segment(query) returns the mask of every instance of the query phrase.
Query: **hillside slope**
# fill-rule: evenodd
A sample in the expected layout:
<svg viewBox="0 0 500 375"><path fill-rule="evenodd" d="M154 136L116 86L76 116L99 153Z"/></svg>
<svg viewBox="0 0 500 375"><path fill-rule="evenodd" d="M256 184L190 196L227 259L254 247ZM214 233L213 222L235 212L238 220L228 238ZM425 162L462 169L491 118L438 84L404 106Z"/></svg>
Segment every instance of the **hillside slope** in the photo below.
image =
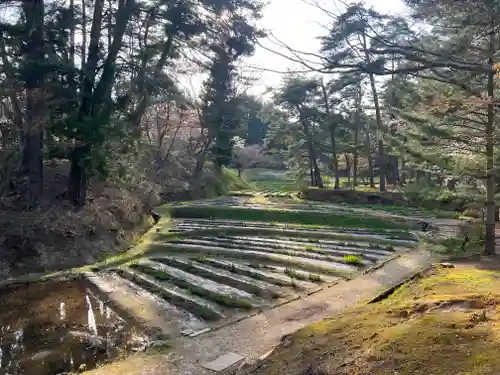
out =
<svg viewBox="0 0 500 375"><path fill-rule="evenodd" d="M498 307L500 303L500 271L467 265L449 269L440 267L432 269L418 279L404 285L388 298L378 303L361 305L342 314L309 326L284 339L282 343L251 375L276 375L285 373L291 375L393 375L456 374L483 375L500 373L500 362L497 353L500 342L500 317Z"/></svg>

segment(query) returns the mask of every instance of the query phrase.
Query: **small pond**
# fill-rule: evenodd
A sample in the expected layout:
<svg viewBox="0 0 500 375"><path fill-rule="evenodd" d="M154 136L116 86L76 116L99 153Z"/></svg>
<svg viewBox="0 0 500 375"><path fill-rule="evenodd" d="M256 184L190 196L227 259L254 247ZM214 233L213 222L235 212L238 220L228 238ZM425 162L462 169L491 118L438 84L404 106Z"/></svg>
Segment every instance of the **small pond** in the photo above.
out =
<svg viewBox="0 0 500 375"><path fill-rule="evenodd" d="M78 372L95 368L112 360L124 356L135 350L141 350L147 342L141 331L118 316L91 287L84 279L76 280L48 281L11 286L0 289L0 375L51 375Z"/></svg>

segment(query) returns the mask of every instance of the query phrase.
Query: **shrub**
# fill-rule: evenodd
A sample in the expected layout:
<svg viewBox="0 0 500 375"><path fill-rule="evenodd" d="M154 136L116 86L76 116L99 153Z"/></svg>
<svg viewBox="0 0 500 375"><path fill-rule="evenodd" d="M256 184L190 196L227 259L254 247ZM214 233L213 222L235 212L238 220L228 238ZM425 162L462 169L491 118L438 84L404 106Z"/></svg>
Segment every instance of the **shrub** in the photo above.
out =
<svg viewBox="0 0 500 375"><path fill-rule="evenodd" d="M357 256L353 255L349 255L345 254L343 258L344 262L348 264L358 265L362 263L361 259Z"/></svg>

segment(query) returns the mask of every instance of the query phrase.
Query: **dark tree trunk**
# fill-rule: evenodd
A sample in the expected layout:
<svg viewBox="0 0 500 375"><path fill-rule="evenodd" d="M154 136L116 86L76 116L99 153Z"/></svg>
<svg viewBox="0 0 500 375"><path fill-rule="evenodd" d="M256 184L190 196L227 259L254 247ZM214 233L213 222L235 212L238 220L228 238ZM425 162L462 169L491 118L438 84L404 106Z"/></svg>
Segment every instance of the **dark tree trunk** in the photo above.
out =
<svg viewBox="0 0 500 375"><path fill-rule="evenodd" d="M80 82L83 84L85 77L85 67L87 60L86 56L87 34L87 23L86 4L86 0L81 0L82 23L82 33L81 56L81 69Z"/></svg>
<svg viewBox="0 0 500 375"><path fill-rule="evenodd" d="M116 71L116 59L122 44L123 37L135 5L135 0L120 0L117 12L113 38L106 57L102 65L100 78L96 86L96 79L98 63L100 58L99 47L100 36L102 31L103 12L104 0L95 0L94 10L89 43L88 58L84 66L84 74L81 89L81 101L79 112L78 121L94 128L95 132L99 132L99 127L108 120L111 110L111 93ZM79 140L80 145L76 145L71 155L71 163L68 188L68 197L77 206L85 205L86 195L88 166L87 161L92 151L92 147L99 146L96 142L85 139Z"/></svg>
<svg viewBox="0 0 500 375"><path fill-rule="evenodd" d="M407 181L407 176L408 174L406 170L406 164L404 156L402 156L401 159L401 185L405 185Z"/></svg>
<svg viewBox="0 0 500 375"><path fill-rule="evenodd" d="M29 203L30 207L35 207L41 200L43 189L43 157L42 153L43 141L44 111L44 96L43 92L44 72L45 68L44 63L45 58L44 41L44 0L33 0L28 2L23 2L23 9L26 21L27 41L25 56L25 68L24 73L26 93L26 108L25 141L23 156L27 158L28 175L29 183Z"/></svg>
<svg viewBox="0 0 500 375"><path fill-rule="evenodd" d="M308 156L309 167L310 175L310 180L311 186L315 186L315 177L313 167L312 159L309 153Z"/></svg>
<svg viewBox="0 0 500 375"><path fill-rule="evenodd" d="M332 149L332 162L335 181L334 185L334 189L339 189L340 187L339 168L338 157L336 147L336 136L335 131L336 129L334 125L331 125L330 128L331 143Z"/></svg>
<svg viewBox="0 0 500 375"><path fill-rule="evenodd" d="M357 183L358 172L359 154L359 116L361 101L361 92L359 92L357 98L356 109L356 113L354 133L354 139L353 162L353 186L352 184L353 189L356 189ZM359 86L358 88L360 91L361 89Z"/></svg>
<svg viewBox="0 0 500 375"><path fill-rule="evenodd" d="M200 175L201 177L202 170L203 172L205 157L203 153L202 157L197 157L195 167L193 173L193 179L196 180Z"/></svg>
<svg viewBox="0 0 500 375"><path fill-rule="evenodd" d="M397 155L394 155L392 159L393 159L393 163L392 164L393 166L394 182L395 185L398 186L400 185L400 178L399 163L399 159Z"/></svg>
<svg viewBox="0 0 500 375"><path fill-rule="evenodd" d="M486 157L487 161L486 170L487 181L486 192L486 217L485 240L484 254L491 255L495 254L495 186L496 188L494 165L494 140L495 109L493 103L489 103L487 107L488 119L485 130L486 146ZM495 29L490 30L490 56L488 62L491 69L488 75L488 83L487 87L488 93L488 97L493 101L494 95L495 75L493 55L494 57L496 38Z"/></svg>
<svg viewBox="0 0 500 375"><path fill-rule="evenodd" d="M329 130L330 128L330 134L332 150L332 163L334 171L334 176L335 180L334 189L340 189L339 172L338 159L336 143L336 129L337 125L336 120L332 113L329 99L327 89L325 85L323 80L321 80L321 86L323 98L328 119L327 119L330 123Z"/></svg>
<svg viewBox="0 0 500 375"><path fill-rule="evenodd" d="M383 129L381 115L380 105L377 91L375 81L374 74L370 72L369 76L370 84L374 102L376 119L377 127L378 151L379 163L380 187L380 191L385 191L386 187L385 186L386 171L385 160L384 144L383 137ZM371 59L370 55L368 51L368 47L365 34L363 32L362 37L362 43L365 56L365 63L369 65L371 63Z"/></svg>
<svg viewBox="0 0 500 375"><path fill-rule="evenodd" d="M313 186L316 186L322 188L324 187L321 176L317 160L316 150L315 150L313 137L310 130L307 118L302 114L300 107L296 108L300 114L303 131L305 136L313 172Z"/></svg>
<svg viewBox="0 0 500 375"><path fill-rule="evenodd" d="M352 168L350 156L346 153L345 155L344 153L345 164L346 162L346 167L348 182L348 183L350 187L351 179L351 166Z"/></svg>
<svg viewBox="0 0 500 375"><path fill-rule="evenodd" d="M374 176L374 172L373 157L371 148L370 129L369 125L367 124L366 138L368 166L369 172L369 180L370 186L371 188L375 188Z"/></svg>
<svg viewBox="0 0 500 375"><path fill-rule="evenodd" d="M222 164L220 162L217 158L214 158L213 162L214 168L215 173L220 176L222 173Z"/></svg>
<svg viewBox="0 0 500 375"><path fill-rule="evenodd" d="M10 133L7 127L3 127L0 127L1 142L1 146L4 151L9 145L9 138Z"/></svg>
<svg viewBox="0 0 500 375"><path fill-rule="evenodd" d="M68 199L77 207L81 207L85 205L87 192L87 174L84 155L87 151L87 148L82 148L80 149L75 149L70 159L71 163L70 170L68 192Z"/></svg>

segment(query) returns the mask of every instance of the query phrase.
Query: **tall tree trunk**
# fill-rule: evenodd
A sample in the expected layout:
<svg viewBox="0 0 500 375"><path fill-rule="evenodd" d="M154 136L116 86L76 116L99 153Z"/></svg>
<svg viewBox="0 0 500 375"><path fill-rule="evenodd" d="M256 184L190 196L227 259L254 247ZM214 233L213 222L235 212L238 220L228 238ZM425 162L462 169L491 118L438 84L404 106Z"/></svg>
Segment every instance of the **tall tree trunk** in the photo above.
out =
<svg viewBox="0 0 500 375"><path fill-rule="evenodd" d="M370 74L370 83L372 90L374 100L377 128L376 134L377 134L378 143L379 175L380 181L379 183L380 191L386 191L386 168L384 150L383 132L382 125L380 108L379 103L378 95L373 74Z"/></svg>
<svg viewBox="0 0 500 375"><path fill-rule="evenodd" d="M26 27L28 35L25 56L25 62L27 65L25 81L26 96L25 148L27 153L28 163L29 193L29 203L30 207L34 207L40 202L43 190L43 157L42 153L43 141L44 108L43 79L44 62L45 58L44 41L44 0L32 0L28 2L23 2L23 9L26 19Z"/></svg>
<svg viewBox="0 0 500 375"><path fill-rule="evenodd" d="M338 190L340 186L339 177L339 172L337 151L336 142L336 128L337 126L336 121L331 110L330 101L328 95L327 89L324 83L324 79L321 79L321 89L327 115L327 120L330 124L329 128L330 132L332 151L332 158L335 177L335 183L334 188Z"/></svg>
<svg viewBox="0 0 500 375"><path fill-rule="evenodd" d="M332 149L332 162L334 173L335 182L334 185L334 189L339 189L340 187L339 168L338 157L336 147L336 138L335 133L336 127L333 125L331 125L330 128L331 143Z"/></svg>
<svg viewBox="0 0 500 375"><path fill-rule="evenodd" d="M372 152L371 148L370 129L370 125L368 124L365 126L367 127L366 132L366 139L367 155L368 163L369 175L369 179L370 187L373 188L375 187L374 176L374 169Z"/></svg>
<svg viewBox="0 0 500 375"><path fill-rule="evenodd" d="M313 166L312 158L309 152L308 153L309 170L310 172L310 180L311 186L315 186L315 176Z"/></svg>
<svg viewBox="0 0 500 375"><path fill-rule="evenodd" d="M356 128L355 133L355 147L353 157L353 181L352 188L356 190L357 183L358 171L359 155L357 143L358 143L358 131Z"/></svg>
<svg viewBox="0 0 500 375"><path fill-rule="evenodd" d="M488 115L488 119L485 131L486 143L486 157L487 161L486 170L487 183L486 212L485 245L484 251L486 255L491 255L495 254L495 189L494 152L494 130L495 112L494 104L490 102L487 109ZM494 97L494 78L495 74L493 66L494 62L493 56L495 51L495 29L492 29L490 33L489 49L490 55L488 62L491 69L488 75L488 83L487 87L489 100L492 101Z"/></svg>
<svg viewBox="0 0 500 375"><path fill-rule="evenodd" d="M108 49L108 53L102 65L100 79L96 85L97 68L99 60L99 45L102 28L104 0L95 0L87 61L85 65L84 78L82 86L81 103L78 116L78 121L94 127L94 131L98 132L100 124L109 120L112 105L111 100L111 95L116 69L116 59L121 48L124 35L135 5L135 0L119 0L112 42ZM71 166L68 190L68 197L78 206L84 205L86 199L87 169L88 160L92 151L92 147L99 146L85 138L81 143L76 145L71 154Z"/></svg>
<svg viewBox="0 0 500 375"><path fill-rule="evenodd" d="M110 0L108 2L108 8L107 21L108 25L107 30L107 45L109 50L111 48L112 40L112 32L113 28L112 21L113 21L112 8L113 2L114 1Z"/></svg>
<svg viewBox="0 0 500 375"><path fill-rule="evenodd" d="M6 74L6 82L11 89L8 91L11 107L11 117L16 129L19 147L21 155L21 169L23 173L27 173L29 162L29 151L25 146L24 117L18 95L22 90L17 79L15 79L15 69L8 57L8 53L6 49L5 42L3 35L0 30L0 56L3 67L3 70Z"/></svg>
<svg viewBox="0 0 500 375"><path fill-rule="evenodd" d="M70 41L69 56L69 60L72 65L70 66L73 68L75 61L75 31L76 27L75 22L75 9L74 0L70 0L69 6L70 12L71 23L70 30Z"/></svg>
<svg viewBox="0 0 500 375"><path fill-rule="evenodd" d="M404 150L402 153L401 158L400 175L400 179L401 185L406 185L407 181L407 177L408 178L410 174L408 170L407 169L406 158L405 158L407 142L406 136L405 136L403 141L405 146L404 145Z"/></svg>
<svg viewBox="0 0 500 375"><path fill-rule="evenodd" d="M398 156L399 155L395 154L390 156L390 163L392 167L393 182L394 186L399 186L400 184L399 160ZM390 127L390 134L393 139L397 136L397 127L398 126L393 123ZM391 113L391 116L394 120L394 117Z"/></svg>
<svg viewBox="0 0 500 375"><path fill-rule="evenodd" d="M361 79L357 85L356 100L355 104L356 108L354 125L353 144L354 142L353 159L353 183L352 188L356 190L358 173L359 153L359 141L360 119L361 108L362 96L362 92Z"/></svg>
<svg viewBox="0 0 500 375"><path fill-rule="evenodd" d="M351 182L351 162L349 154L345 153L344 156L346 167L348 182L349 186Z"/></svg>
<svg viewBox="0 0 500 375"><path fill-rule="evenodd" d="M68 194L70 199L76 207L81 207L85 205L87 192L87 176L86 165L87 161L86 158L90 152L88 146L86 147L81 147L74 149L70 156L70 172L69 179Z"/></svg>
<svg viewBox="0 0 500 375"><path fill-rule="evenodd" d="M1 147L3 151L4 150L7 149L10 145L11 144L10 139L11 132L7 126L0 126Z"/></svg>
<svg viewBox="0 0 500 375"><path fill-rule="evenodd" d="M306 124L304 127L306 134L308 148L312 167L314 179L313 185L322 188L324 187L321 176L317 160L317 157L315 149L310 132L309 133L309 128Z"/></svg>
<svg viewBox="0 0 500 375"><path fill-rule="evenodd" d="M319 167L318 162L316 151L314 145L314 140L309 126L308 119L304 116L301 108L297 105L297 110L300 116L300 119L305 137L306 137L306 142L312 166L313 173L314 177L314 186L322 188L324 187Z"/></svg>
<svg viewBox="0 0 500 375"><path fill-rule="evenodd" d="M102 27L103 10L104 0L95 0L87 60L82 62L83 67L82 72L83 76L80 95L81 101L79 112L79 121L82 122L88 121L92 113L93 92L95 84L95 80L99 58L99 44ZM76 144L71 152L70 159L71 160L68 184L68 198L78 207L84 206L86 199L86 186L87 180L86 161L89 156L90 150L90 145L85 142L79 142L82 144ZM81 50L85 50L85 45L83 45ZM86 4L82 1L82 8Z"/></svg>
<svg viewBox="0 0 500 375"><path fill-rule="evenodd" d="M397 155L393 155L393 164L392 162L393 167L394 181L395 186L399 186L400 184L400 176L399 163L399 159Z"/></svg>
<svg viewBox="0 0 500 375"><path fill-rule="evenodd" d="M87 36L87 23L86 4L86 0L81 0L82 23L82 34L81 57L81 73L80 80L81 84L83 84L85 76L85 67L87 60L86 54Z"/></svg>
<svg viewBox="0 0 500 375"><path fill-rule="evenodd" d="M386 191L385 183L386 173L385 156L383 134L383 129L381 115L380 105L377 91L375 81L374 74L370 72L369 77L370 83L375 109L377 128L378 150L380 183L379 183L380 191ZM369 64L371 63L371 59L368 50L367 46L366 37L363 32L362 37L363 46L365 57L366 63Z"/></svg>

